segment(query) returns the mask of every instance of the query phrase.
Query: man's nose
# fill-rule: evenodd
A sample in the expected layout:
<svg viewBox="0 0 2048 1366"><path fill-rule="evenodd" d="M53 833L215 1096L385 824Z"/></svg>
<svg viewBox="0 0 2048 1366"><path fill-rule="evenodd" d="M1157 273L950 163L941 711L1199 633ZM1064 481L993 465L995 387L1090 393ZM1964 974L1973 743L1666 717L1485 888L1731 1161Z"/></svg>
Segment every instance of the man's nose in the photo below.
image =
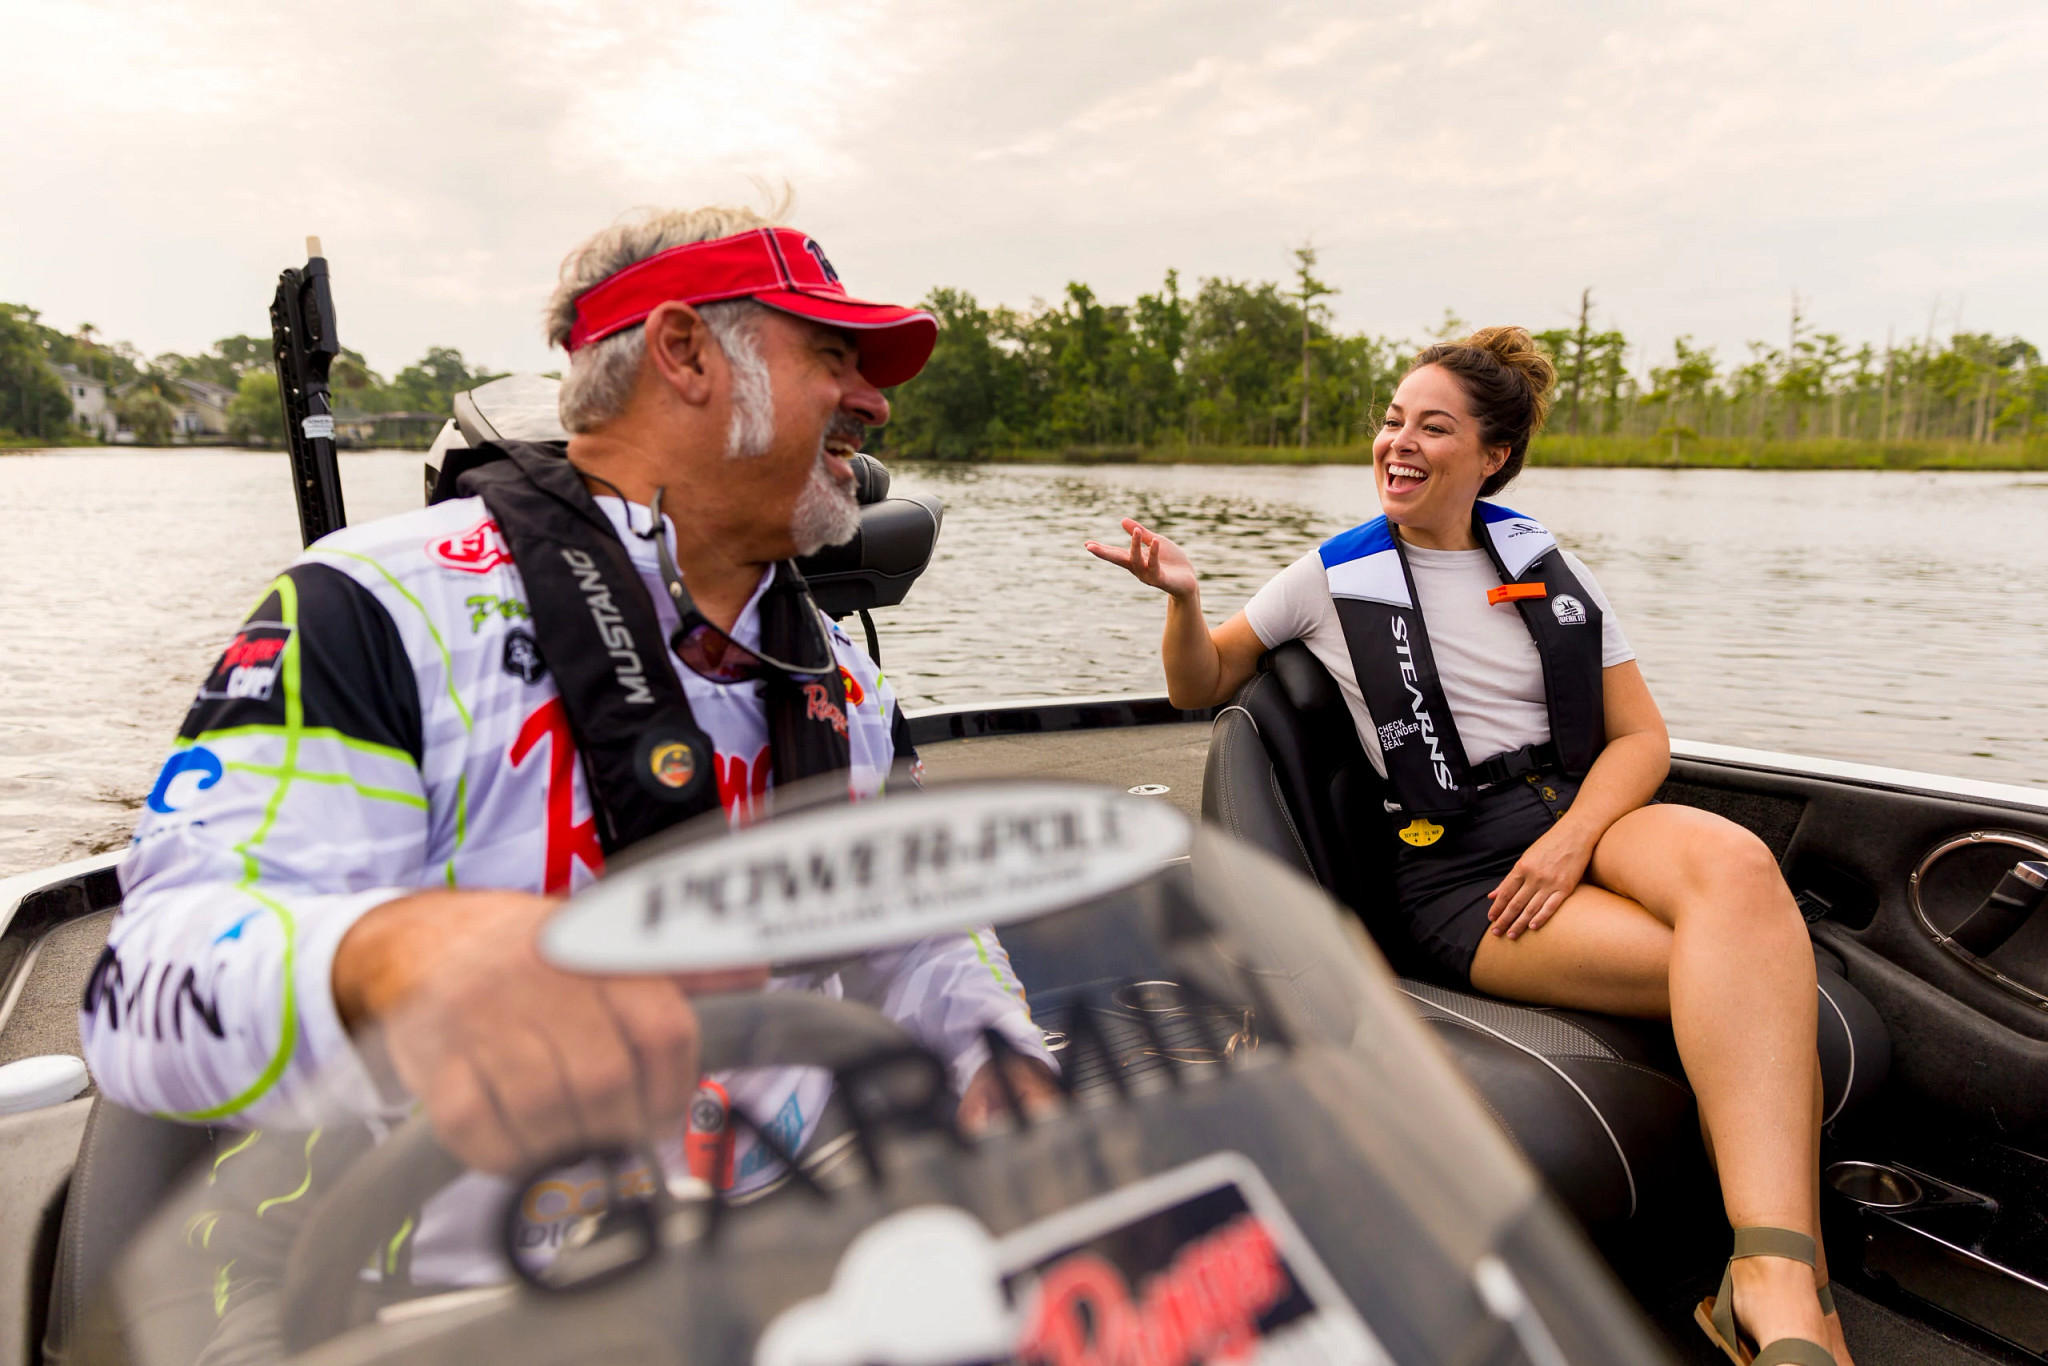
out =
<svg viewBox="0 0 2048 1366"><path fill-rule="evenodd" d="M840 409L856 417L872 428L882 426L888 422L891 409L887 397L862 374L855 370L842 395Z"/></svg>

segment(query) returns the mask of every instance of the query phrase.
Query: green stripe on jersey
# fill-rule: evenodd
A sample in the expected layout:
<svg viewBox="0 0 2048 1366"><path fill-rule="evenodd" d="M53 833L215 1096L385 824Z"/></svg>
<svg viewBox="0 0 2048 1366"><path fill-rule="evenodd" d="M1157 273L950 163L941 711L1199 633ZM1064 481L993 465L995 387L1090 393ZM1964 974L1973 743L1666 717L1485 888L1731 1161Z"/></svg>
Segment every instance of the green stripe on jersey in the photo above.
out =
<svg viewBox="0 0 2048 1366"><path fill-rule="evenodd" d="M443 664L445 690L467 733L473 732L473 720L455 685L451 654L431 615L417 597L390 571L375 559L359 553L324 547L314 552L354 560L375 570L395 592L414 608L438 651ZM445 868L445 880L450 889L457 886L455 859L466 841L467 827L466 769L458 774L455 819L456 829L454 846Z"/></svg>
<svg viewBox="0 0 2048 1366"><path fill-rule="evenodd" d="M257 887L262 873L258 850L273 826L293 780L303 728L300 639L297 630L297 593L289 575L279 577L272 586L279 599L282 624L290 629L280 658L280 684L284 691L284 750L276 782L256 830L235 849L243 861L243 874L236 887L275 915L283 934L283 963L278 1044L266 1066L246 1089L223 1103L203 1110L164 1113L163 1117L189 1123L211 1122L246 1109L273 1087L289 1065L298 1037L295 972L296 922L289 910Z"/></svg>

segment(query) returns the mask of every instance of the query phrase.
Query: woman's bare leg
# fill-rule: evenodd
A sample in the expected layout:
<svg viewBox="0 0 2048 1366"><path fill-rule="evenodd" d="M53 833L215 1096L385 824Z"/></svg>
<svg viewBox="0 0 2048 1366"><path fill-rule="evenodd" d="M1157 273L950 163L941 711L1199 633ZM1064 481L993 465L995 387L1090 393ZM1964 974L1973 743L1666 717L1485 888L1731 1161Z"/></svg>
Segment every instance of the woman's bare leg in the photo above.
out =
<svg viewBox="0 0 2048 1366"><path fill-rule="evenodd" d="M1670 1017L1669 982L1674 931L1639 904L1588 881L1575 889L1549 923L1512 941L1489 933L1482 941L1471 968L1471 983L1481 991L1533 1004L1584 1009L1637 1018L1665 1019ZM1546 935L1569 920L1569 928L1545 941Z"/></svg>
<svg viewBox="0 0 2048 1366"><path fill-rule="evenodd" d="M1709 1136L1730 1224L1785 1227L1818 1236L1817 992L1809 937L1771 854L1753 835L1718 816L1683 806L1651 806L1622 816L1599 841L1583 885L1548 924L1513 941L1487 934L1475 956L1471 981L1481 990L1515 999L1643 1015L1661 1014L1645 971L1653 938L1613 903L1668 927L1664 1003ZM1813 1294L1814 1274L1786 1258L1758 1257L1735 1262L1736 1313L1760 1343L1789 1335L1827 1344L1831 1338Z"/></svg>

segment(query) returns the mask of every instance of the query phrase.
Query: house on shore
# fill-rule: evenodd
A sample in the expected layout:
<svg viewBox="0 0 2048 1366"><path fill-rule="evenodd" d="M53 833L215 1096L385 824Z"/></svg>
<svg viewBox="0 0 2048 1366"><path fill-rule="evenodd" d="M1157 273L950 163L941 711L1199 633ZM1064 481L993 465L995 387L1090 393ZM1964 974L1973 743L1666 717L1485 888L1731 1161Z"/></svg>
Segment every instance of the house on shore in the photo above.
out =
<svg viewBox="0 0 2048 1366"><path fill-rule="evenodd" d="M173 431L187 442L208 438L224 438L228 432L228 408L236 396L236 389L197 379L181 378L171 382L179 397L174 400L175 415Z"/></svg>
<svg viewBox="0 0 2048 1366"><path fill-rule="evenodd" d="M170 381L167 397L172 410L170 433L172 443L191 444L223 440L228 436L228 408L238 392L233 388L194 378L179 378ZM133 443L137 434L124 423L119 425L108 439L123 443ZM142 381L133 381L116 392L117 398L133 391Z"/></svg>
<svg viewBox="0 0 2048 1366"><path fill-rule="evenodd" d="M64 385L72 405L72 420L75 425L109 442L119 427L112 410L108 383L67 362L52 367Z"/></svg>

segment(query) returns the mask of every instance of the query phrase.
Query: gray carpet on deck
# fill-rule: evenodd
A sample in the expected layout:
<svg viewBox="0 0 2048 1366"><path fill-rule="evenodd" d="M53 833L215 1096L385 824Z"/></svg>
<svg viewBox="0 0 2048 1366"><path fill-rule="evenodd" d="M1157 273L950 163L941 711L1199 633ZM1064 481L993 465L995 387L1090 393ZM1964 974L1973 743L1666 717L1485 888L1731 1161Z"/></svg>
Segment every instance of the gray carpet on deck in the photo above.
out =
<svg viewBox="0 0 2048 1366"><path fill-rule="evenodd" d="M110 909L81 917L57 927L42 939L28 978L0 1032L0 1064L32 1056L55 1053L83 1054L78 1031L78 1010L84 986L104 946L109 925L115 912Z"/></svg>
<svg viewBox="0 0 2048 1366"><path fill-rule="evenodd" d="M1848 1343L1858 1366L2023 1366L2029 1359L2022 1355L1990 1352L1960 1342L1869 1299L1838 1283L1834 1288ZM1728 1358L1708 1340L1690 1317L1699 1293L1712 1293L1716 1286L1708 1284L1699 1292L1649 1306L1653 1318L1668 1339L1676 1359L1687 1366L1729 1366Z"/></svg>

